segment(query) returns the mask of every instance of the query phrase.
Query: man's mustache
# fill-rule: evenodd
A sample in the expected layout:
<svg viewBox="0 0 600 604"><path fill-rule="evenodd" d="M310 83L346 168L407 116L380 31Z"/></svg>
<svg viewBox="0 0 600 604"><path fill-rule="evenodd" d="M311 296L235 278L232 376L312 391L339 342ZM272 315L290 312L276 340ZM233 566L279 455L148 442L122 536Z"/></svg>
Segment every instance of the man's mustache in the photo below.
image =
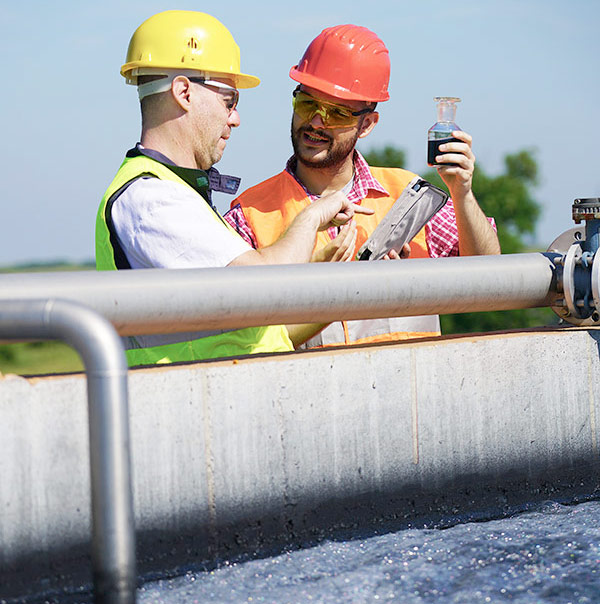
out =
<svg viewBox="0 0 600 604"><path fill-rule="evenodd" d="M309 125L310 126L304 126L299 129L299 133L301 134L305 133L310 134L315 134L322 137L327 139L328 141L332 141L332 136L328 132L323 130L317 129Z"/></svg>

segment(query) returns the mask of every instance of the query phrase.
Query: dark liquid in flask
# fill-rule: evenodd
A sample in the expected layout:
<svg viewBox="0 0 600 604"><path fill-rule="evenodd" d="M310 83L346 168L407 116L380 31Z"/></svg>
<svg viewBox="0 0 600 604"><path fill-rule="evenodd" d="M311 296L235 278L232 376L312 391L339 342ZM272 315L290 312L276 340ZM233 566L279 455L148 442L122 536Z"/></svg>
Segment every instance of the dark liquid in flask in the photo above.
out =
<svg viewBox="0 0 600 604"><path fill-rule="evenodd" d="M439 164L435 162L435 157L442 154L439 150L439 146L446 143L451 142L463 142L458 139L453 137L448 138L433 140L428 141L428 146L427 163L431 166L437 165L454 166L458 165L454 163L447 163Z"/></svg>

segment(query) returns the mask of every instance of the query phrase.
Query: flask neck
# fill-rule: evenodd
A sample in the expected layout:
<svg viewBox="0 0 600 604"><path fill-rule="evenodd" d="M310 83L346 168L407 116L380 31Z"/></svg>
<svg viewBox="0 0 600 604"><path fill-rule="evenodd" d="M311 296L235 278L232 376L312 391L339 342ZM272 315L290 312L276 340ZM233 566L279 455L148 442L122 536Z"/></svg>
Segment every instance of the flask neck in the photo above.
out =
<svg viewBox="0 0 600 604"><path fill-rule="evenodd" d="M437 121L440 122L452 123L455 121L456 113L456 106L454 102L442 101L438 103L437 110Z"/></svg>

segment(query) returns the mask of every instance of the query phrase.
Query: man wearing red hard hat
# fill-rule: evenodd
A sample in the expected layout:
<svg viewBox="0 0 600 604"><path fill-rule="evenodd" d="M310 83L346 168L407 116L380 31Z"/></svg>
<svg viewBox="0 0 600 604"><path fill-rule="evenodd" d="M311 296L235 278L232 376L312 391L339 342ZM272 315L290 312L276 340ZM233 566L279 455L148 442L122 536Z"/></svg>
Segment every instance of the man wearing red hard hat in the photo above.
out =
<svg viewBox="0 0 600 604"><path fill-rule="evenodd" d="M389 53L383 42L369 29L354 25L340 25L323 30L309 45L299 63L290 69L290 77L299 83L293 93L293 112L291 134L294 153L282 172L246 191L234 201L226 218L256 249L271 244L284 233L295 215L321 196L336 191L343 191L350 200L372 209L373 215L360 215L340 229L334 228L319 233L311 261L351 260L407 186L417 175L403 169L370 167L355 148L358 139L368 136L379 120L376 104L389 99L388 86L390 74ZM471 149L471 137L465 132L455 131L452 136L458 140L441 146L438 171L450 191L451 199L426 225L403 250L389 250L389 258L438 256L498 254L501 249L494 228L482 212L471 189L475 158ZM309 342L309 346L317 346L398 340L439 334L439 317L423 316L334 323Z"/></svg>

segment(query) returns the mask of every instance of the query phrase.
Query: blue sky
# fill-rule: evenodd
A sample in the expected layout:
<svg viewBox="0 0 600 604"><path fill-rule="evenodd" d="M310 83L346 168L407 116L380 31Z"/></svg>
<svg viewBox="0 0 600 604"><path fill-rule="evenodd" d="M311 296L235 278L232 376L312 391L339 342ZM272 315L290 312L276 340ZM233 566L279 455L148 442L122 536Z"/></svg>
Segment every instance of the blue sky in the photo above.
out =
<svg viewBox="0 0 600 604"><path fill-rule="evenodd" d="M231 0L227 3L165 3L152 0L80 2L58 0L52 3L26 1L3 7L0 16L0 45L3 79L0 107L4 120L1 154L3 219L0 224L0 265L59 259L81 261L93 258L94 221L98 203L127 149L138 140L140 120L135 88L126 85L119 73L131 34L142 21L156 12L174 8L200 10L216 16L230 29L242 51L242 70L262 78L260 87L242 92L240 107L242 125L233 135L218 170L242 177L242 190L279 171L290 153L289 129L292 82L287 75L290 67L298 61L309 41L325 27L342 23L363 24L376 32L389 47L392 62L391 101L380 104L380 122L372 134L360 144L362 151L391 144L406 150L409 170L425 171L426 131L435 120L434 95L460 96L463 100L457 111L457 124L472 134L478 163L491 175L502 171L504 154L524 149L534 149L541 171L540 185L533 193L544 209L535 240L545 248L556 236L572 226L570 206L575 198L600 196L600 172L593 147L595 123L600 105L600 78L598 74L600 1L596 0L547 1L393 0L314 4ZM229 198L220 194L215 197L220 209L228 208Z"/></svg>

